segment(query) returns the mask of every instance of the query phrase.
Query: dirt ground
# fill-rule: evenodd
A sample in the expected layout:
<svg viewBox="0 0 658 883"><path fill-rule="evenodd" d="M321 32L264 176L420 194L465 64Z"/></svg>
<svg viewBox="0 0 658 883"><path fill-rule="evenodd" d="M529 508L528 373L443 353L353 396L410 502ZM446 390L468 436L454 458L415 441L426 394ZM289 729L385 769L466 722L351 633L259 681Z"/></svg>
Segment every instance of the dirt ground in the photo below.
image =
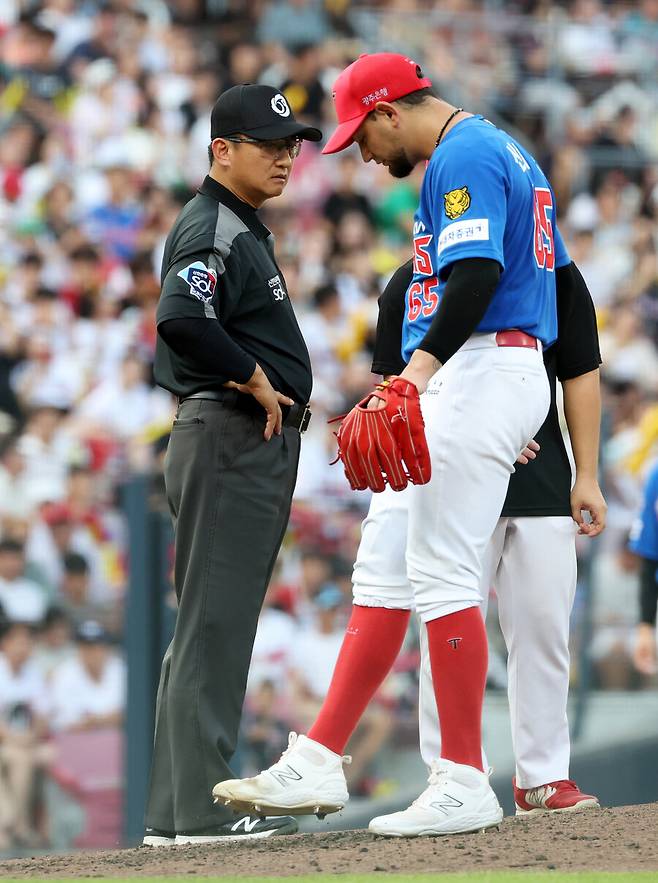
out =
<svg viewBox="0 0 658 883"><path fill-rule="evenodd" d="M374 872L421 873L500 869L538 869L619 871L658 870L658 803L526 818L506 818L498 830L439 838L393 839L375 837L364 831L298 835L234 844L164 848L143 848L37 857L0 862L0 877L104 877L174 875L221 876L293 876L318 873L367 873Z"/></svg>

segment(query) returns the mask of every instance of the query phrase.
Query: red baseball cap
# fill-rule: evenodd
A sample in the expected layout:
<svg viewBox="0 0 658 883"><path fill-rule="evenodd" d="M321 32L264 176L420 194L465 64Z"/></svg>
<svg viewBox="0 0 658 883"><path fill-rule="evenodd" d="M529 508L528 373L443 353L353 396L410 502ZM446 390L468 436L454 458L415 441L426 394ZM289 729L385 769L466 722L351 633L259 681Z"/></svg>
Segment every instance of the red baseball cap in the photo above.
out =
<svg viewBox="0 0 658 883"><path fill-rule="evenodd" d="M336 153L349 146L357 129L379 101L393 101L414 92L432 85L416 62L405 56L393 53L377 53L362 55L342 72L334 84L333 95L339 125L322 150L323 154Z"/></svg>

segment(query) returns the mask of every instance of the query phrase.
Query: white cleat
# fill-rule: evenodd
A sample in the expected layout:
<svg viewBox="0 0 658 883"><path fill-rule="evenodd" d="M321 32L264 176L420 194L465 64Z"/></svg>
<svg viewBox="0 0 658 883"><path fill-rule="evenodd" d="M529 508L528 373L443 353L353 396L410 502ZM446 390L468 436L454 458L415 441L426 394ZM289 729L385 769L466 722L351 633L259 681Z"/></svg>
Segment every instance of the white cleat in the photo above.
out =
<svg viewBox="0 0 658 883"><path fill-rule="evenodd" d="M343 763L351 763L351 758L338 755L319 743L304 736L290 733L288 746L277 763L253 778L228 780L218 783L213 789L213 796L231 807L237 812L249 812L264 816L328 814L341 810L349 799L346 782L342 767Z"/></svg>
<svg viewBox="0 0 658 883"><path fill-rule="evenodd" d="M428 788L404 811L378 817L369 823L369 831L383 836L402 837L431 836L479 831L499 824L503 817L503 812L489 783L488 775L473 767L442 759L432 764Z"/></svg>

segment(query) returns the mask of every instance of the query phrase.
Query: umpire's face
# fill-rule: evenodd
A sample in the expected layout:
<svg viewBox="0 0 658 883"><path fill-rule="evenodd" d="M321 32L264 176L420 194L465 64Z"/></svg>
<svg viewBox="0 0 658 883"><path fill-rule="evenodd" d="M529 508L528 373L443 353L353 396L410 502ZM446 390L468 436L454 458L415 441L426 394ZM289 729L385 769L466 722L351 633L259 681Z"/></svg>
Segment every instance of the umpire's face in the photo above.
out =
<svg viewBox="0 0 658 883"><path fill-rule="evenodd" d="M242 199L258 209L267 199L281 195L289 179L294 159L298 151L298 139L282 139L256 142L246 139L250 136L238 134L229 138L215 138L212 143L214 161L221 170L223 182Z"/></svg>

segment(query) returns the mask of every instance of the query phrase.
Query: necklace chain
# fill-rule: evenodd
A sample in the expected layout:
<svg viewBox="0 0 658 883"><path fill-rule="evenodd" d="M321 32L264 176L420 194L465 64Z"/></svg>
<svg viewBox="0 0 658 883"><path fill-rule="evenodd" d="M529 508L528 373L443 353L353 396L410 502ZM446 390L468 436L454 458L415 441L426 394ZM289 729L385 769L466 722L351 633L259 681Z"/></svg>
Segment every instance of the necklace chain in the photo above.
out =
<svg viewBox="0 0 658 883"><path fill-rule="evenodd" d="M438 147L446 130L447 127L450 123L459 113L463 111L463 107L459 107L454 110L449 116L443 126L436 140L435 147Z"/></svg>

